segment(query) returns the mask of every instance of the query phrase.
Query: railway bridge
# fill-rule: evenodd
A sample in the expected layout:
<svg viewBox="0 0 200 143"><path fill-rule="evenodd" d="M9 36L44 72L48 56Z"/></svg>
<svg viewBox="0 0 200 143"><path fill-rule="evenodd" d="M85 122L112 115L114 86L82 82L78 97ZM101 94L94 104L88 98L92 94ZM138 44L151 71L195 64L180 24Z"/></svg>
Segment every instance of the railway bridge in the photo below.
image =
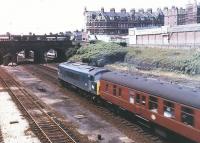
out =
<svg viewBox="0 0 200 143"><path fill-rule="evenodd" d="M25 58L27 58L30 56L30 52L31 50L34 54L33 59L34 59L34 63L41 63L45 61L45 53L46 53L51 49L56 51L57 53L56 61L64 61L65 59L65 54L67 50L73 46L71 41L67 38L66 37L63 39L58 39L58 37L54 37L55 39L52 38L54 36L51 36L51 39L47 39L49 38L46 36L41 38L41 36L35 37L34 39L30 39L30 36L27 36L27 37L19 39L16 39L16 37L2 40L0 40L0 64L2 64L6 65L10 62L16 62L17 64L17 56L19 52L24 51Z"/></svg>

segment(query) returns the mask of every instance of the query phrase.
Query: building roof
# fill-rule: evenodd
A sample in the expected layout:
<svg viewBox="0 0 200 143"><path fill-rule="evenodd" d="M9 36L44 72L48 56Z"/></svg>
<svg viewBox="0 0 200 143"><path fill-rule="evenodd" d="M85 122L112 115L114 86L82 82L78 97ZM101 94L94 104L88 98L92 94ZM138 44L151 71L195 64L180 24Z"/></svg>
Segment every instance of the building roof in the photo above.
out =
<svg viewBox="0 0 200 143"><path fill-rule="evenodd" d="M160 15L163 15L163 13L159 11L158 11L151 13L147 11L145 12L135 12L135 14L134 14L130 12L110 12L94 11L87 11L88 14L94 15L96 16L100 14L101 12L102 16L104 16L108 21L113 19L111 17L117 18L115 19L114 20L118 19L116 20L131 20L131 17L135 16L136 21L137 20L142 19L146 20L144 19L156 18Z"/></svg>

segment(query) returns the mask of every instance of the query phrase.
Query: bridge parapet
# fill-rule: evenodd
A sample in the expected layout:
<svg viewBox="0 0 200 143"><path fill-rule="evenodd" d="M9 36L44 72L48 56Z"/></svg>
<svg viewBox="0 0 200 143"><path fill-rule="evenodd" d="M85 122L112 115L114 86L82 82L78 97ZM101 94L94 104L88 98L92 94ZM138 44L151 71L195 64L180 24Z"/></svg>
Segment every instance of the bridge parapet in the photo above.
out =
<svg viewBox="0 0 200 143"><path fill-rule="evenodd" d="M70 35L63 35L54 34L50 35L0 35L0 42L3 41L66 41L70 40Z"/></svg>

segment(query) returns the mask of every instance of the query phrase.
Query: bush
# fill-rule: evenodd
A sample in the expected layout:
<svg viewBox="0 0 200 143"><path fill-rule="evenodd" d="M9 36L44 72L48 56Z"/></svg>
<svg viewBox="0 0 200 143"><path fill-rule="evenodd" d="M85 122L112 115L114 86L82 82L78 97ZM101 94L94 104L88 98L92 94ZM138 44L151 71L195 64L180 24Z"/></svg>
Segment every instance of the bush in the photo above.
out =
<svg viewBox="0 0 200 143"><path fill-rule="evenodd" d="M81 47L78 51L77 49L76 55L75 55L69 60L75 61L79 61L86 62L92 65L99 66L104 66L105 64L112 63L118 61L123 61L125 56L127 52L127 50L128 49L124 48L118 44L114 43L108 43L100 41L96 41L95 43L91 44L90 44L86 47Z"/></svg>
<svg viewBox="0 0 200 143"><path fill-rule="evenodd" d="M119 45L123 47L127 47L127 43L125 42L120 42Z"/></svg>

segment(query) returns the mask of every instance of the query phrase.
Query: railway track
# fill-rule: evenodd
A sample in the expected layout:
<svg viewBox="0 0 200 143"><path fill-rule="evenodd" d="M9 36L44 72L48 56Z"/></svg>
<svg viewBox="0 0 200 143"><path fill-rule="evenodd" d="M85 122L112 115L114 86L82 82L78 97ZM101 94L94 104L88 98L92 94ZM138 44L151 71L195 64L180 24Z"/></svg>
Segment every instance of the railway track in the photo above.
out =
<svg viewBox="0 0 200 143"><path fill-rule="evenodd" d="M94 111L94 113L98 113L108 121L112 123L124 133L129 137L132 139L136 138L136 136L140 136L140 138L144 138L149 141L147 142L150 143L172 143L169 141L167 141L157 135L153 133L150 132L152 131L143 126L139 125L135 121L133 122L126 119L114 113L113 110L111 113L108 109L110 108L106 108L102 106L95 104L91 101L89 100L88 102L87 98L83 98L80 100L84 100L86 102L80 102L85 105L84 106L89 108L89 109ZM42 74L42 77L53 82L55 84L59 85L58 81L56 80L57 78L57 72L55 69L41 65L37 65L33 70L37 73L40 73L40 77ZM80 95L79 98L81 97ZM132 132L134 131L135 133ZM95 105L95 109L94 107ZM91 107L93 108L90 108Z"/></svg>
<svg viewBox="0 0 200 143"><path fill-rule="evenodd" d="M42 143L76 143L80 141L74 137L76 136L74 136L65 130L63 128L61 124L49 115L47 111L36 102L33 99L29 93L22 87L7 73L6 73L4 69L0 69L0 81L3 86L10 94L22 111L28 118L31 122L30 124L32 128L34 133L39 137ZM0 141L1 143L1 139L0 137Z"/></svg>
<svg viewBox="0 0 200 143"><path fill-rule="evenodd" d="M38 65L36 65L43 69L54 74L57 74L57 70L56 69L58 68L54 68L50 67L40 64ZM56 75L56 77L57 77L57 76Z"/></svg>
<svg viewBox="0 0 200 143"><path fill-rule="evenodd" d="M130 121L122 116L121 114L119 117L119 113L114 113L114 111L108 111L104 109L106 108L99 106L95 106L102 112L103 116L108 116L106 117L112 118L118 121L117 127L118 125L119 129L121 127L123 127L128 130L133 130L137 132L137 133L145 138L148 138L150 142L153 141L155 143L169 143L165 141L158 136L150 132L151 130L144 125L145 124L141 125L143 124L135 121L137 120L132 119L134 120ZM129 137L134 138L134 135L132 135L132 132L126 132L126 133Z"/></svg>
<svg viewBox="0 0 200 143"><path fill-rule="evenodd" d="M0 129L0 143L4 143L2 132L1 131L1 127Z"/></svg>

